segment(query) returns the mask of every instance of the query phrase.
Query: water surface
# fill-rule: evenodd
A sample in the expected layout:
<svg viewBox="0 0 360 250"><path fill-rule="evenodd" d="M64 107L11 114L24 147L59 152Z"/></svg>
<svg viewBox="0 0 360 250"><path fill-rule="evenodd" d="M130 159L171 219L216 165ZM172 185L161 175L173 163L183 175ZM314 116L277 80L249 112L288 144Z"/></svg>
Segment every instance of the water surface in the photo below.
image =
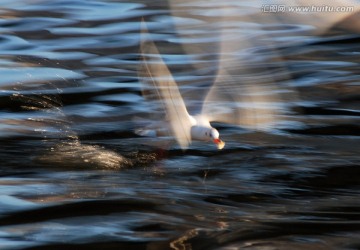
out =
<svg viewBox="0 0 360 250"><path fill-rule="evenodd" d="M251 3L233 4L228 17L245 17L226 22L216 22L219 12L216 3L196 1L171 10L168 5L159 0L153 3L117 1L2 1L0 11L0 157L2 161L0 171L0 249L294 249L360 249L359 156L359 35L345 30L331 29L321 34L311 33L316 28L300 23L258 22L255 14L261 7ZM208 143L194 143L186 152L173 145L165 150L153 146L161 139L140 137L134 133L134 118L155 112L141 93L142 86L138 77L141 18L148 22L148 29L177 80L189 98L205 91L215 77L219 59L223 56L219 47L219 26L238 31L223 39L244 38L235 57L241 68L233 64L232 74L238 73L244 81L239 83L277 84L272 90L282 98L282 107L287 111L281 116L282 122L277 129L258 131L225 124L215 124L227 145L221 152ZM211 30L210 21L218 25Z"/></svg>

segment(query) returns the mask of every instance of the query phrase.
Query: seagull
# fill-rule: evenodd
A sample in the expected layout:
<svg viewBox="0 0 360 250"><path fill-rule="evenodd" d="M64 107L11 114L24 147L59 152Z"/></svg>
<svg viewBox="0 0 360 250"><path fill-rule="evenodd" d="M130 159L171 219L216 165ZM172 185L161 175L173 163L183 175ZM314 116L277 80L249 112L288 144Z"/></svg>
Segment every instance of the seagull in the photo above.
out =
<svg viewBox="0 0 360 250"><path fill-rule="evenodd" d="M239 84L239 79L233 76L224 68L220 69L216 78L215 83L210 88L195 113L190 113L177 84L154 42L151 38L143 21L140 49L141 59L140 67L138 71L140 80L143 84L143 94L146 99L153 100L154 96L164 113L164 120L155 122L145 128L138 129L134 132L143 136L160 136L169 135L174 138L183 150L187 149L193 141L211 142L215 144L218 150L224 149L225 143L220 137L219 131L210 124L213 122L218 122L239 125L254 128L268 123L274 121L276 112L277 106L272 105L278 100L277 97L269 86L255 86L253 82L242 79L242 84Z"/></svg>

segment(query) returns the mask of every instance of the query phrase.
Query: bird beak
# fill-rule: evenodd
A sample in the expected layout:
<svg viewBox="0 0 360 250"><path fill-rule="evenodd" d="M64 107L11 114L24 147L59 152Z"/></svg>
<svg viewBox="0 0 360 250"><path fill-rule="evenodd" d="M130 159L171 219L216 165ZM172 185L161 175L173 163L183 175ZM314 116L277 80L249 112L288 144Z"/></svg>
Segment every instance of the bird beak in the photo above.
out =
<svg viewBox="0 0 360 250"><path fill-rule="evenodd" d="M216 147L220 150L224 148L225 144L225 142L217 138L218 139L214 139L213 142L218 146Z"/></svg>

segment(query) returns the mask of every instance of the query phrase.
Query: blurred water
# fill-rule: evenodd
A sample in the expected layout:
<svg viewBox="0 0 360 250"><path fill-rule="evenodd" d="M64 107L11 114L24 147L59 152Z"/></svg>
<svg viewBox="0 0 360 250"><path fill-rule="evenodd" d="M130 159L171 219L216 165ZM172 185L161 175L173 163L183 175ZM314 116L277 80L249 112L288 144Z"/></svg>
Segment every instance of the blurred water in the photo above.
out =
<svg viewBox="0 0 360 250"><path fill-rule="evenodd" d="M310 33L315 27L299 23L257 22L256 16L219 24L243 33L242 48L235 55L243 68L232 69L243 76L244 81L265 83L271 78L278 87L272 91L280 93L286 110L278 129L260 132L222 124L215 124L227 144L224 150L216 151L215 146L196 142L185 152L174 146L164 151L152 146L157 140L137 136L134 132L134 117L154 112L142 95L138 77L140 30L142 17L147 21L149 30L178 82L182 84L189 99L203 90L204 86L214 80L219 55L213 45L220 41L216 29L205 29L204 23L211 22L219 14L217 3L197 1L185 3L171 13L167 2L86 1L4 1L0 1L0 155L2 162L0 170L0 249L9 249L206 249L360 249L359 156L359 36L345 30L331 29L325 34ZM239 4L230 1L229 17L254 15L262 7L250 2ZM210 46L214 51L193 52Z"/></svg>

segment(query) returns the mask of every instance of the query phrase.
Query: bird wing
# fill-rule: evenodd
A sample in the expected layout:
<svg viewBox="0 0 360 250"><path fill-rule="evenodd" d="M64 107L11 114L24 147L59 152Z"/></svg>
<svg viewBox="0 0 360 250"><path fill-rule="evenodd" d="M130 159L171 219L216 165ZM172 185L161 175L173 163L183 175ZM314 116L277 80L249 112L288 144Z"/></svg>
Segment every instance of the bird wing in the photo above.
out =
<svg viewBox="0 0 360 250"><path fill-rule="evenodd" d="M177 85L171 73L162 58L154 42L151 40L144 22L143 23L141 42L141 49L142 61L139 73L141 79L148 89L154 90L162 107L166 114L166 119L168 120L172 134L179 144L182 149L187 148L191 141L191 127L193 124L192 120L187 110L184 102Z"/></svg>
<svg viewBox="0 0 360 250"><path fill-rule="evenodd" d="M283 82L288 81L292 78L288 73L279 53L276 51L276 47L261 29L262 26L258 25L250 16L244 15L242 16L235 13L240 13L241 7L238 12L233 8L219 8L219 18L215 27L218 27L220 36L219 62L217 76L214 83L211 87L204 100L201 113L211 121L221 122L238 125L253 129L270 129L282 119L282 115L286 110L286 99L293 101L295 93L286 92L285 86L279 86ZM282 91L286 93L287 97L285 99ZM255 32L258 28L259 32Z"/></svg>
<svg viewBox="0 0 360 250"><path fill-rule="evenodd" d="M238 125L252 129L266 129L270 128L280 121L281 117L282 102L277 94L275 89L271 86L265 85L258 85L251 82L244 82L242 77L227 77L225 76L220 78L212 87L208 93L204 101L202 111L202 115L206 116L209 121L221 122Z"/></svg>

